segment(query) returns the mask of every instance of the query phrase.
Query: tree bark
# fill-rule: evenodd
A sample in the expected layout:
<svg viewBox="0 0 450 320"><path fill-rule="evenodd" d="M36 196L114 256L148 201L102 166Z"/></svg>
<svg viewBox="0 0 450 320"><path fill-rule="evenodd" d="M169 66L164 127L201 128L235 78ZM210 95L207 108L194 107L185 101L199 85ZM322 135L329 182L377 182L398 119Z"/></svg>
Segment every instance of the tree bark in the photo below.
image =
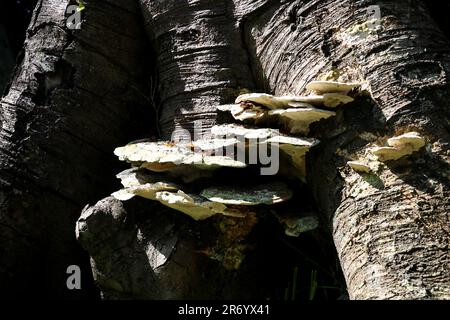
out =
<svg viewBox="0 0 450 320"><path fill-rule="evenodd" d="M297 94L303 92L306 83L333 69L341 70L348 80L367 81L371 100L362 98L352 106L340 111L335 120L322 122L312 128L312 135L321 138L323 144L309 156L309 181L324 218L332 225L335 244L347 282L351 299L445 299L450 297L448 214L448 181L449 143L447 102L450 96L448 76L450 70L449 43L433 22L422 1L307 1L260 1L256 7L249 1L217 2L170 1L164 2L142 1L148 24L155 30L155 41L158 51L163 100L162 126L171 128L167 120L174 118L176 123L192 124L193 119L214 118L213 105L232 102L232 98L224 93L224 86L236 87L217 76L216 70L231 70L231 74L247 75L247 70L252 69L256 87L277 94ZM419 132L429 140L426 150L409 159L387 164L374 178L366 179L347 169L345 162L368 148L371 143L382 143L390 136L412 130ZM367 7L378 4L382 12L381 30L362 38L353 38L349 33L349 28L367 21ZM247 54L249 65L228 62L236 47ZM170 90L164 84L164 76L174 80ZM240 28L222 27L223 14L227 17L224 22ZM208 53L207 59L202 59L203 52ZM187 97L187 102L174 98ZM232 79L227 71L225 79Z"/></svg>
<svg viewBox="0 0 450 320"><path fill-rule="evenodd" d="M351 299L448 299L450 295L449 243L448 222L449 205L448 146L449 141L448 124L450 90L448 78L450 70L449 43L434 24L422 2L412 1L402 3L391 1L311 1L306 4L295 1L272 7L245 27L247 38L253 49L253 61L258 62L270 88L275 93L301 93L306 83L333 69L347 73L350 80L367 80L373 103L361 102L341 111L338 120L320 123L311 133L322 140L321 144L309 157L309 181L322 212L333 227L333 236ZM371 142L384 142L386 138L407 131L418 131L428 139L428 146L425 151L409 159L387 164L375 177L377 184L346 168L345 161L365 151ZM353 41L342 35L343 31L367 19L366 10L368 5L380 5L383 29L375 35ZM288 12L304 22L299 26L296 19L287 24L285 18Z"/></svg>
<svg viewBox="0 0 450 320"><path fill-rule="evenodd" d="M185 128L192 131L195 121L202 121L204 131L217 122L216 105L232 102L242 88L279 94L302 94L307 83L332 70L339 71L348 81L367 81L367 95L361 95L355 103L339 110L336 118L312 125L311 135L321 139L321 144L308 155L308 180L324 222L330 226L351 299L450 299L449 240L448 114L450 58L449 42L433 22L422 1L294 0L290 1L250 0L217 1L171 0L164 1L140 0L146 28L155 50L160 87L161 107L160 127L163 139L170 138L174 129ZM38 290L47 284L50 277L42 277L47 266L53 266L55 292L61 292L66 268L80 252L73 241L72 226L82 205L112 192L115 162L110 153L115 147L135 138L149 136L135 126L146 100L130 89L133 85L141 90L145 71L142 67L145 41L139 30L138 10L134 2L122 0L92 1L86 12L86 24L79 33L66 31L62 17L67 2L44 0L38 6L28 36L24 58L6 97L2 101L0 144L1 155L0 170L2 198L0 222L3 247L1 269L3 288L17 292L33 286ZM108 198L83 212L78 224L79 239L89 251L98 282L112 294L108 297L181 298L228 295L216 291L219 280L210 287L199 281L203 263L185 227L191 225L186 220L174 218L175 231L169 231L164 246L152 234L172 224L156 208L150 212L139 204L127 206ZM427 148L408 159L387 163L375 174L364 176L349 170L345 164L348 159L360 157L373 143L382 144L390 137L408 131L417 131L427 138ZM163 273L155 277L155 266L145 264L149 259L148 246L170 248L174 235L185 253L181 269L175 265L182 251L173 251ZM377 4L381 10L381 29L363 36L350 32L350 27L361 26L367 19L367 8ZM116 231L110 239L128 242L131 248L120 248L99 235L109 227ZM170 275L187 275L189 280L185 284L175 283ZM219 273L223 282L236 275ZM137 258L126 260L132 247ZM238 292L237 286L231 286L229 297ZM144 222L132 219L147 214ZM266 294L250 290L257 298ZM184 269L189 261L193 261L191 270ZM21 269L14 273L20 259ZM106 35L99 40L98 31Z"/></svg>
<svg viewBox="0 0 450 320"><path fill-rule="evenodd" d="M66 25L66 7L75 1L40 0L36 8L27 35L24 52L6 96L1 100L0 163L0 239L1 243L0 266L1 295L9 298L18 296L72 298L94 297L97 293L92 284L92 278L87 255L75 240L74 226L81 210L86 204L108 194L115 189L115 173L120 169L112 154L113 149L137 136L150 135L151 120L149 116L147 102L136 90L144 92L152 57L146 46L146 39L137 3L125 0L91 1L84 13L86 21L81 30L67 30ZM82 290L68 290L66 268L71 265L80 265L82 272Z"/></svg>
<svg viewBox="0 0 450 320"><path fill-rule="evenodd" d="M217 115L216 106L232 101L238 94L240 89L245 88L254 89L254 83L249 63L249 59L242 42L240 26L235 16L243 14L233 1L216 1L210 0L204 1L172 0L162 1L140 0L148 32L155 47L160 85L161 103L161 114L160 123L163 139L170 139L175 129L188 129L192 134L195 121L202 121L205 131L215 124ZM265 1L256 1L254 5L256 7Z"/></svg>

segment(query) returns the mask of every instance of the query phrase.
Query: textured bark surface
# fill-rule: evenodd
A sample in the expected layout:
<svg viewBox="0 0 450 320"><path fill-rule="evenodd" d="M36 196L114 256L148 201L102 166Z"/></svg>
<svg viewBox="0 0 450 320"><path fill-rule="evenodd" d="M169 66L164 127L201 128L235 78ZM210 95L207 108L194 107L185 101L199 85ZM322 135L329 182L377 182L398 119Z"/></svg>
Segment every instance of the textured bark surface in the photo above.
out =
<svg viewBox="0 0 450 320"><path fill-rule="evenodd" d="M38 5L28 36L23 60L1 105L0 162L1 211L0 218L0 239L2 243L0 269L3 294L42 292L45 287L57 294L69 294L65 289L66 267L70 264L83 264L83 254L74 241L74 222L85 204L105 196L115 189L114 174L120 171L111 153L114 148L133 139L150 136L139 127L148 125L140 107L148 101L133 88L145 93L145 75L149 74L142 62L150 63L139 15L142 10L146 29L155 50L158 71L162 138L169 138L175 126L192 130L195 121L201 121L205 130L218 121L215 106L232 102L242 88L278 94L303 94L305 84L332 70L337 70L346 75L345 80L367 81L370 97L362 95L356 102L338 111L338 117L312 125L311 135L321 138L321 144L308 157L308 179L324 221L330 224L351 299L407 299L450 298L449 237L449 138L448 125L450 90L450 44L432 20L421 1L367 1L345 0L278 1L140 0L140 4L126 0L90 1L82 31L70 32L64 27L64 12L68 1L42 0ZM97 281L103 287L105 298L215 298L266 297L266 289L257 286L283 270L274 271L279 265L263 264L264 259L251 260L241 273L227 273L197 252L213 222L193 223L187 218L138 200L126 204L107 198L85 209L78 223L79 240L89 252ZM411 130L418 131L428 139L427 148L410 158L387 164L375 175L361 176L346 168L345 161L355 158L373 142L383 143L389 136ZM349 28L367 22L367 8L379 4L382 18L381 30L362 36L348 33ZM162 266L157 266L154 247L169 260ZM260 235L276 233L270 220ZM267 261L281 261L280 257L269 257ZM265 241L258 248L268 247Z"/></svg>
<svg viewBox="0 0 450 320"><path fill-rule="evenodd" d="M309 179L318 204L333 226L333 236L351 299L409 299L450 298L449 237L449 162L448 101L450 97L450 54L448 41L436 27L423 4L418 1L405 1L403 5L396 1L310 1L304 5L300 0L283 4L276 4L245 26L247 38L253 49L252 61L260 63L260 81L265 81L270 90L278 94L302 92L305 83L333 69L341 70L351 80L367 80L374 103L361 101L343 110L335 120L319 123L311 133L321 138L322 143L309 157ZM383 142L392 135L413 130L418 131L427 138L429 143L426 150L409 159L387 164L377 177L363 177L345 167L346 159L365 149L373 141ZM364 38L353 39L342 34L348 28L367 21L366 8L370 5L380 5L383 30Z"/></svg>
<svg viewBox="0 0 450 320"><path fill-rule="evenodd" d="M161 104L161 117L160 122L162 134L162 138L170 138L175 128L188 129L192 134L194 121L201 121L206 131L216 122L216 109L218 105L232 102L239 93L240 89L246 88L253 89L254 85L248 55L244 47L239 19L249 8L251 1L244 1L248 6L241 6L238 1L218 1L210 0L204 1L172 0L162 1L140 0L148 32L155 46L160 84ZM252 9L258 8L264 1L253 1Z"/></svg>
<svg viewBox="0 0 450 320"><path fill-rule="evenodd" d="M144 199L134 199L123 203L110 197L102 200L93 206L85 208L77 224L77 238L90 255L95 279L102 291L103 298L108 299L264 299L273 298L274 292L286 279L287 266L292 259L288 251L280 241L283 231L281 227L275 227L277 223L272 215L260 215L258 224L247 240L241 242L238 233L229 245L234 245L234 241L252 248L239 270L228 270L219 262L208 257L207 250L215 246L220 239L224 226L228 226L227 232L232 233L235 225L243 219L216 216L205 221L195 221L185 215Z"/></svg>
<svg viewBox="0 0 450 320"><path fill-rule="evenodd" d="M313 134L321 138L323 143L310 157L309 179L325 219L329 219L351 299L407 299L448 298L450 278L448 247L448 147L449 51L449 43L431 19L424 4L419 1L405 1L402 5L396 1L271 1L259 2L257 11L249 1L233 1L233 9L227 13L236 15L233 21L239 25L241 43L248 55L256 86L276 94L295 94L303 92L305 84L334 69L346 75L345 80L367 81L372 100L363 98L345 110L340 110L338 118L313 126ZM387 137L411 130L417 130L429 140L427 150L410 159L388 164L378 175L367 180L345 168L345 162L365 149L371 141L384 142ZM168 43L176 56L184 48L183 41L177 41L178 21L186 21L172 13L173 6L163 7L147 0L144 7L149 13L145 21L159 21L155 26L157 42L171 31L174 36ZM210 102L219 103L218 97L227 97L207 90L205 96L195 93L191 100L201 99L191 105L178 105L175 121L192 121L197 116L203 119L211 114ZM217 60L202 60L201 68L197 65L179 73L182 83L189 83L189 79L196 79L195 72L201 74L202 83L213 84L216 73L204 66L222 67L229 57L224 55ZM361 37L349 34L348 29L368 21L367 9L371 4L380 6L382 18L380 31ZM214 34L216 21L210 21L197 31L193 47L201 48L204 43L214 46L221 41L200 36ZM183 6L183 17L210 14L209 7L200 7L198 2L176 2ZM173 58L177 66L191 63L199 53L195 53ZM175 107L166 102L163 106L162 126L165 127ZM165 69L166 60L159 60L161 75L172 74ZM171 17L170 24L158 19L167 15ZM243 74L249 69L234 69ZM162 86L163 95L170 91ZM180 86L180 92L191 87ZM221 2L213 7L220 8Z"/></svg>
<svg viewBox="0 0 450 320"><path fill-rule="evenodd" d="M145 47L146 39L137 3L125 0L91 1L85 12L86 21L81 30L67 30L65 10L70 1L43 0L38 3L28 32L23 55L7 94L1 101L0 162L0 282L1 294L9 297L22 296L41 297L47 293L55 297L85 297L93 293L87 255L75 240L74 226L81 210L87 204L106 195L115 188L114 174L120 169L112 154L113 149L137 136L150 135L143 110L146 102L132 87L143 90L147 68L141 61L149 63L152 59ZM68 291L66 285L66 267L74 264L82 267L82 290Z"/></svg>

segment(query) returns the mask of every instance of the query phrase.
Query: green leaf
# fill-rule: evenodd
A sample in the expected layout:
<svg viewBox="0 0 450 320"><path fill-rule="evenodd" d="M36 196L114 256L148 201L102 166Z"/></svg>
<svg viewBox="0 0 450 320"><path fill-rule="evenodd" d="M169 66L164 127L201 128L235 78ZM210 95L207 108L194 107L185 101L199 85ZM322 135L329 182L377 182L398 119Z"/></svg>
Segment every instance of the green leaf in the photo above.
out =
<svg viewBox="0 0 450 320"><path fill-rule="evenodd" d="M84 10L85 9L85 5L82 0L77 0L77 2L79 5L79 7L77 9L78 12L80 12Z"/></svg>

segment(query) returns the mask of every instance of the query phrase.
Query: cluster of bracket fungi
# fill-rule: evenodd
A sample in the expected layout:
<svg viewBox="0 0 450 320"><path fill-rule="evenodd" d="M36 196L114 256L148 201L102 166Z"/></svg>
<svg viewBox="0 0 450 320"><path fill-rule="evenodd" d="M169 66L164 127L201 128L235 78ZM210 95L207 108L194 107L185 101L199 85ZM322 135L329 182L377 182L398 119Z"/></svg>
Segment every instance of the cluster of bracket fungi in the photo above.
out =
<svg viewBox="0 0 450 320"><path fill-rule="evenodd" d="M279 176L269 183L265 183L239 187L222 185L214 179L216 170L223 168L241 170L249 166L248 159L248 150L252 144L275 147L282 163L288 163L292 169L291 175L297 177L301 180L305 180L305 156L309 149L319 143L317 139L306 137L311 123L334 116L334 108L354 101L349 93L360 85L356 83L344 83L329 81L315 81L308 84L307 89L314 94L303 96L277 96L261 93L244 94L237 97L235 104L218 106L218 110L231 113L235 120L244 124L223 124L215 126L211 129L211 135L206 138L190 142L177 142L166 141L152 142L148 141L132 143L116 149L115 154L122 160L132 164L132 168L117 175L124 188L114 193L114 197L123 201L138 196L157 201L164 205L188 215L196 220L202 220L218 214L243 218L252 206L277 204L292 199L293 192L285 182L277 180ZM317 222L309 217L307 219L279 218L284 223L287 234L295 236L316 226ZM236 159L223 150L238 147L247 151L245 159ZM197 190L193 188L197 181L208 177L213 185ZM290 135L284 134L273 127L282 129Z"/></svg>
<svg viewBox="0 0 450 320"><path fill-rule="evenodd" d="M218 106L218 111L230 113L236 122L217 125L211 128L210 135L194 141L139 141L117 148L114 153L123 161L130 163L132 167L117 175L124 188L112 194L118 200L125 201L137 196L156 201L166 206L183 213L196 220L202 220L218 215L241 218L242 223L227 225L220 241L222 249L226 248L220 260L231 269L238 268L243 258L242 247L236 234L243 238L249 233L256 222L258 208L272 206L292 199L294 192L284 180L285 175L281 172L262 183L256 175L238 182L233 178L228 184L223 182L228 177L238 177L255 163L259 169L263 167L263 161L252 162L256 148L266 147L279 156L279 168L289 167L288 178L294 177L304 182L306 177L305 154L320 141L310 136L310 124L336 115L335 108L350 103L360 84L331 81L314 81L305 86L311 94L304 96L278 96L262 93L249 93L238 96L234 104ZM374 158L373 162L382 162L396 160L417 151L425 145L424 139L417 132L409 132L387 140L388 146L369 148L366 152ZM284 227L286 235L295 237L318 226L317 216L279 212L270 209ZM348 161L348 165L360 174L371 172L371 165L365 156L364 160ZM217 246L210 250L210 257L217 256ZM235 150L240 150L241 154L236 157ZM220 170L229 170L224 174L220 175Z"/></svg>

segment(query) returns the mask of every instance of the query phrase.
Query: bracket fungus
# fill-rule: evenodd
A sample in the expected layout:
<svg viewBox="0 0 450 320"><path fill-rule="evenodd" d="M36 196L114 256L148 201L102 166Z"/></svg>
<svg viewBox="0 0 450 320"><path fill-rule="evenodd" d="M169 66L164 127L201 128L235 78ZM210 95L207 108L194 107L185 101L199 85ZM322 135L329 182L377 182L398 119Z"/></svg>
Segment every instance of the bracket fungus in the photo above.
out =
<svg viewBox="0 0 450 320"><path fill-rule="evenodd" d="M238 187L211 187L204 190L199 194L211 201L230 205L252 206L262 204L270 205L275 204L289 200L292 196L292 192L285 183L279 182L272 183L254 186Z"/></svg>
<svg viewBox="0 0 450 320"><path fill-rule="evenodd" d="M268 128L250 128L235 124L224 124L220 125L216 125L211 128L211 134L215 137L234 137L241 141L244 139L255 139L262 140L267 139L274 136L279 135L279 131L274 129Z"/></svg>
<svg viewBox="0 0 450 320"><path fill-rule="evenodd" d="M120 160L141 165L145 168L157 172L161 172L170 171L179 166L191 166L198 169L215 169L219 167L225 167L242 168L246 167L245 163L237 161L230 157L224 156L216 156L195 152L193 144L176 144L168 142L141 142L139 143L129 144L123 147L116 148L114 152L116 156L118 156ZM235 143L235 141L224 140L215 142L218 149L221 142L223 147Z"/></svg>
<svg viewBox="0 0 450 320"><path fill-rule="evenodd" d="M353 89L360 86L360 83L347 83L332 81L313 81L307 85L305 88L318 94L327 93L342 93L346 94L347 93Z"/></svg>
<svg viewBox="0 0 450 320"><path fill-rule="evenodd" d="M329 108L335 108L339 106L353 102L355 100L351 97L343 94L337 93L325 93L324 95L323 93L324 100L323 105Z"/></svg>
<svg viewBox="0 0 450 320"><path fill-rule="evenodd" d="M191 194L187 194L180 190L176 193L167 191L157 192L156 195L155 200L157 200L164 205L171 208L186 214L190 216L195 220L203 220L212 216L218 213L223 213L227 207L221 203L209 201L197 195Z"/></svg>
<svg viewBox="0 0 450 320"><path fill-rule="evenodd" d="M359 161L348 161L347 163L351 168L357 172L362 173L369 173L371 170L370 166L363 162Z"/></svg>
<svg viewBox="0 0 450 320"><path fill-rule="evenodd" d="M324 96L322 95L309 95L307 96L287 96L285 97L290 99L289 100L288 107L299 107L294 105L296 104L305 104L308 106L319 106L323 104L324 104Z"/></svg>
<svg viewBox="0 0 450 320"><path fill-rule="evenodd" d="M275 147L282 152L280 154L286 158L288 162L292 164L295 170L291 175L299 178L304 182L306 175L305 156L308 151L319 143L319 140L311 138L294 137L281 134L277 130L266 128L249 128L234 124L214 126L211 130L213 135L224 136L235 136L239 138L242 144L241 146L246 148L253 143L262 145L267 144Z"/></svg>
<svg viewBox="0 0 450 320"><path fill-rule="evenodd" d="M269 122L275 118L282 124L286 126L290 133L297 134L309 134L309 125L314 122L337 115L333 111L321 109L320 107L329 108L334 108L354 101L353 97L346 95L353 89L361 85L358 83L345 83L333 81L314 81L305 86L309 90L313 91L318 95L300 96L293 96L289 95L275 96L264 93L249 93L241 95L237 98L234 105L227 105L219 106L218 109L222 111L228 111L237 121L252 121L256 124L262 124Z"/></svg>
<svg viewBox="0 0 450 320"><path fill-rule="evenodd" d="M258 104L266 107L269 109L275 109L282 108L289 102L284 99L268 94L262 93L249 93L238 96L235 102L237 104L249 102Z"/></svg>
<svg viewBox="0 0 450 320"><path fill-rule="evenodd" d="M337 115L334 111L312 108L292 108L288 109L280 109L269 111L268 116L277 116L280 120L292 134L308 134L310 125L311 124L320 120L328 118Z"/></svg>
<svg viewBox="0 0 450 320"><path fill-rule="evenodd" d="M355 99L347 94L360 84L328 81L313 81L306 88L316 93L305 96L288 95L276 96L264 93L248 93L238 96L234 104L220 105L217 110L230 113L235 120L245 122L246 126L235 124L221 124L212 127L209 133L193 141L176 142L139 140L115 149L114 154L121 160L130 163L132 168L117 174L124 188L112 194L117 200L126 201L137 196L154 201L184 214L197 221L207 219L213 216L226 216L226 218L216 218L212 222L218 229L216 244L204 250L209 258L219 260L226 269L239 269L248 248L245 241L263 213L268 212L268 205L284 227L286 235L297 237L302 233L318 228L318 217L298 213L293 191L284 181L296 179L306 182L306 153L320 141L316 139L282 134L278 128L282 127L292 134L308 135L311 123L335 116L336 112L330 109L350 103ZM412 143L411 139L389 139L390 148L401 148ZM264 174L277 175L272 178L259 178L252 184L251 180L258 166ZM364 170L355 163L348 162L356 171ZM295 213L276 212L295 207ZM239 180L249 180L243 185ZM282 202L283 206L274 206ZM262 168L269 163L270 167Z"/></svg>
<svg viewBox="0 0 450 320"><path fill-rule="evenodd" d="M123 201L129 200L135 196L139 196L148 199L158 201L164 205L184 213L196 220L202 220L212 216L218 213L222 213L228 208L224 205L216 202L212 202L200 196L193 194L188 194L180 190L181 187L167 180L164 176L151 174L140 168L132 168L119 173L117 176L121 181L124 188L111 195L117 199Z"/></svg>
<svg viewBox="0 0 450 320"><path fill-rule="evenodd" d="M133 168L123 171L115 176L120 180L124 188L112 194L116 199L124 201L128 200L137 195L149 199L154 199L156 192L163 191L174 191L178 190L178 186L159 175L150 174L144 170L137 168Z"/></svg>
<svg viewBox="0 0 450 320"><path fill-rule="evenodd" d="M237 120L241 121L245 121L251 119L258 119L262 118L266 114L265 110L261 107L252 105L252 106L247 105L243 104L233 104L231 105L222 105L218 107L218 110L222 111L226 111L230 112L233 117Z"/></svg>
<svg viewBox="0 0 450 320"><path fill-rule="evenodd" d="M369 151L376 156L380 162L397 160L405 156L408 156L420 150L426 143L425 139L419 133L415 132L408 132L399 136L393 137L387 140L388 147L374 147Z"/></svg>
<svg viewBox="0 0 450 320"><path fill-rule="evenodd" d="M250 206L264 204L269 205L287 201L292 197L292 192L287 185L281 182L245 187L212 187L205 189L198 194L192 193L186 193L182 191L180 186L164 180L164 177L150 175L138 168L133 168L124 171L118 175L124 188L112 194L117 200L125 201L137 196L157 201L166 206L186 214L196 220L203 220L217 214L239 217L245 217L245 209L240 210L239 206Z"/></svg>

